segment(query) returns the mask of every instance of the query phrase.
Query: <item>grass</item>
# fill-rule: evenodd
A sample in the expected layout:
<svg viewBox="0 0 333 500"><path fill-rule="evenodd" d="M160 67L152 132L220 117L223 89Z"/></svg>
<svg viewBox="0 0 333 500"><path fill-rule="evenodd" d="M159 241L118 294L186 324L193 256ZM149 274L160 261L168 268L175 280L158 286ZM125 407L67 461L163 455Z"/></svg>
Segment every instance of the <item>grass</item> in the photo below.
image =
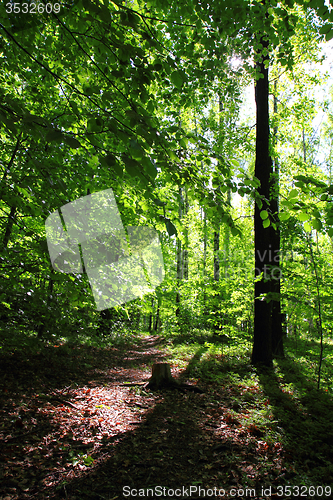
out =
<svg viewBox="0 0 333 500"><path fill-rule="evenodd" d="M262 443L264 447L272 448L281 446L285 451L294 474L293 485L331 485L333 476L332 453L333 437L333 403L332 399L333 355L333 343L330 339L325 341L321 383L321 389L317 390L318 365L320 345L318 340L305 338L296 339L285 338L286 358L274 361L273 368L260 370L250 366L251 345L247 338L239 338L225 344L217 344L210 342L179 343L179 338L168 349L170 362L183 368L187 378L195 378L207 383L230 387L230 421L250 430Z"/></svg>

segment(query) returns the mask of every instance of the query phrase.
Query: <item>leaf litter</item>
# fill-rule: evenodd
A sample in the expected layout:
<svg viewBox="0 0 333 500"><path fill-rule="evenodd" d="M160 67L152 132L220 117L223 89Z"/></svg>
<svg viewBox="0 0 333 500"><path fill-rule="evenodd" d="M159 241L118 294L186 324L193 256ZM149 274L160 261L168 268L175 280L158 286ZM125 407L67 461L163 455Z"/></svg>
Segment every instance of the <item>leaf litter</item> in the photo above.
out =
<svg viewBox="0 0 333 500"><path fill-rule="evenodd" d="M173 489L196 485L205 488L223 488L227 494L231 489L254 488L260 493L262 487L290 484L296 476L293 451L267 433L270 416L264 421L253 421L259 395L266 410L271 406L258 387L190 379L191 384L198 383L204 390L203 394L173 391L152 392L135 383L149 380L152 362L164 362L167 358L167 353L156 337L144 337L127 347L100 349L90 347L61 345L47 348L29 356L22 351L2 356L0 373L1 407L0 441L1 445L0 496L1 500L32 499L112 499L123 498L123 486L135 489L162 486ZM173 377L182 380L188 375L176 364L171 367Z"/></svg>

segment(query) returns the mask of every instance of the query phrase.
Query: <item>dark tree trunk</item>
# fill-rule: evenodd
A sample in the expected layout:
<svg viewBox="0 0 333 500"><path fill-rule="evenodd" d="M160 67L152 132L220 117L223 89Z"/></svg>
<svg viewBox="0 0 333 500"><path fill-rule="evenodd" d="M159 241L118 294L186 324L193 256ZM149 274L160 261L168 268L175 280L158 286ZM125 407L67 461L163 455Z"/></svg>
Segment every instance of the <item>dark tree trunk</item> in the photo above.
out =
<svg viewBox="0 0 333 500"><path fill-rule="evenodd" d="M41 315L41 319L36 329L37 333L37 337L38 339L42 339L44 335L45 329L47 325L48 321L52 320L49 316L48 311L49 306L51 302L52 298L54 283L53 279L54 271L55 270L51 269L50 272L47 297L46 310L45 314Z"/></svg>
<svg viewBox="0 0 333 500"><path fill-rule="evenodd" d="M14 162L16 156L20 148L21 144L21 142L22 132L20 132L10 160L4 171L0 184L0 199L2 199L3 194L6 190L7 189L5 183L7 177L9 173Z"/></svg>
<svg viewBox="0 0 333 500"><path fill-rule="evenodd" d="M219 282L220 272L219 252L219 246L220 232L215 230L214 235L214 281L218 283Z"/></svg>
<svg viewBox="0 0 333 500"><path fill-rule="evenodd" d="M202 211L204 221L203 232L203 234L204 241L203 242L203 284L204 282L203 289L203 314L205 318L206 318L207 310L207 304L206 283L206 272L207 250L207 222L206 213L203 208ZM206 326L206 319L205 320L205 328Z"/></svg>
<svg viewBox="0 0 333 500"><path fill-rule="evenodd" d="M153 364L152 371L152 375L149 380L148 388L154 390L174 384L175 382L172 376L169 364L165 363L157 363Z"/></svg>
<svg viewBox="0 0 333 500"><path fill-rule="evenodd" d="M153 320L154 303L154 298L152 298L151 306L151 310L149 316L149 322L148 331L151 332Z"/></svg>
<svg viewBox="0 0 333 500"><path fill-rule="evenodd" d="M182 254L183 260L183 278L184 280L188 280L188 254L189 238L188 217L189 206L188 199L188 193L187 186L185 186L184 212L183 217L184 215L185 221L184 231L185 243L183 249L183 256Z"/></svg>
<svg viewBox="0 0 333 500"><path fill-rule="evenodd" d="M256 111L256 150L255 175L260 181L258 192L261 197L255 204L254 224L255 254L255 274L257 279L261 274L261 279L255 282L254 321L254 332L252 358L252 364L262 364L268 366L272 366L272 301L267 299L265 295L271 293L271 276L274 254L271 247L271 231L263 226L263 221L260 214L262 210L270 211L269 203L270 195L270 182L272 171L272 162L269 151L269 91L268 70L265 66L269 60L267 55L263 55L257 64L257 68L263 77L258 78L255 89ZM264 49L268 49L268 42L262 38L261 43Z"/></svg>
<svg viewBox="0 0 333 500"><path fill-rule="evenodd" d="M161 324L160 315L160 310L162 299L161 297L158 298L157 309L155 321L154 330L155 332L160 331Z"/></svg>
<svg viewBox="0 0 333 500"><path fill-rule="evenodd" d="M218 227L218 231L214 231L214 295L212 308L215 313L214 328L216 332L220 331L222 328L222 319L220 315L221 314L220 297L219 291L220 269L219 251L220 247L220 232Z"/></svg>
<svg viewBox="0 0 333 500"><path fill-rule="evenodd" d="M6 248L7 248L14 223L15 220L16 206L12 206L14 207L11 207L10 213L8 216L8 218L5 233L3 239L3 247Z"/></svg>
<svg viewBox="0 0 333 500"><path fill-rule="evenodd" d="M283 331L281 307L281 300L280 295L281 291L280 282L281 284L280 255L280 231L278 215L279 209L279 166L278 159L274 158L274 173L272 174L271 189L271 204L272 212L276 214L276 220L275 218L276 228L271 226L271 232L272 244L274 251L274 264L272 280L273 301L272 306L272 352L274 357L284 357L283 335ZM274 81L274 115L277 115L277 80ZM277 136L277 127L275 124L274 131L274 141L276 146Z"/></svg>

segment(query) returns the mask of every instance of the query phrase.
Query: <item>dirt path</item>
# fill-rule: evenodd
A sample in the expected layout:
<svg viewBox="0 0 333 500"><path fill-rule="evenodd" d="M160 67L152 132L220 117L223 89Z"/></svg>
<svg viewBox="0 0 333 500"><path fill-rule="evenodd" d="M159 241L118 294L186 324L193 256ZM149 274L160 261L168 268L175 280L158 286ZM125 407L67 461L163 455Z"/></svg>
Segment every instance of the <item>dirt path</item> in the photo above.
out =
<svg viewBox="0 0 333 500"><path fill-rule="evenodd" d="M199 498L195 488L216 489L213 498L220 498L232 488L241 489L247 485L259 490L263 483L277 484L286 471L283 466L279 448L270 449L250 427L245 429L234 416L231 407L235 388L204 385L204 394L173 391L153 392L137 387L125 387L126 382L138 382L149 378L152 363L165 361L166 356L160 338L146 337L125 348L97 349L84 347L70 348L63 346L49 348L28 357L21 352L1 358L0 380L1 398L1 425L0 432L1 446L0 499L5 500L28 499L109 499L142 497L159 498L190 498ZM177 368L172 368L172 374L177 378L180 374ZM145 488L153 488L148 494Z"/></svg>

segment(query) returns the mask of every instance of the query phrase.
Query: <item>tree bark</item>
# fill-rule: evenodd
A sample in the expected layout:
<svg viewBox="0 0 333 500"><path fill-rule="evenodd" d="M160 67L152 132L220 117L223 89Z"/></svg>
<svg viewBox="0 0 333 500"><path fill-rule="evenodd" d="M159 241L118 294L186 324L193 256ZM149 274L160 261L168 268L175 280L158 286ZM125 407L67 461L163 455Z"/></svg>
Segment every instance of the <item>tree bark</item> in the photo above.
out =
<svg viewBox="0 0 333 500"><path fill-rule="evenodd" d="M184 210L185 224L184 231L185 243L183 249L183 278L184 280L188 280L188 253L189 239L188 235L189 231L188 226L188 212L189 208L188 199L188 193L187 186L185 186L185 191Z"/></svg>
<svg viewBox="0 0 333 500"><path fill-rule="evenodd" d="M206 307L207 303L206 286L205 280L206 278L206 272L207 252L207 222L206 213L204 209L202 207L203 220L204 218L203 235L204 240L203 243L203 280L204 284L203 299L203 314L206 315Z"/></svg>
<svg viewBox="0 0 333 500"><path fill-rule="evenodd" d="M283 332L281 306L281 299L280 295L281 291L281 273L280 266L281 262L280 255L281 246L280 237L280 231L278 215L279 209L279 165L278 158L274 157L274 171L272 175L271 186L271 206L272 212L276 214L276 228L270 225L273 250L274 265L275 266L272 271L272 290L274 294L272 305L272 349L273 357L284 357ZM277 115L277 80L274 81L274 115ZM277 127L275 124L273 134L275 145L277 141Z"/></svg>
<svg viewBox="0 0 333 500"><path fill-rule="evenodd" d="M153 365L152 370L152 375L149 380L148 388L155 390L169 385L173 385L175 382L171 374L170 365L166 363L158 363Z"/></svg>
<svg viewBox="0 0 333 500"><path fill-rule="evenodd" d="M268 55L262 55L256 66L262 77L257 80L255 88L256 112L256 147L255 176L261 181L258 190L261 200L258 199L255 205L254 224L255 254L255 275L257 280L255 284L254 313L254 332L252 356L252 364L262 364L268 366L272 366L272 301L267 300L266 294L271 293L271 267L273 263L271 248L271 231L263 226L263 221L260 215L261 211L266 209L269 213L270 183L272 171L272 162L269 151L269 91L268 68L264 66L268 61ZM268 42L262 36L261 41L264 50L268 48Z"/></svg>
<svg viewBox="0 0 333 500"><path fill-rule="evenodd" d="M154 302L154 298L152 298L151 301L151 310L149 314L149 320L148 331L151 332L153 321Z"/></svg>
<svg viewBox="0 0 333 500"><path fill-rule="evenodd" d="M220 275L220 271L219 252L219 246L220 234L219 230L214 232L214 281L218 283L219 281Z"/></svg>
<svg viewBox="0 0 333 500"><path fill-rule="evenodd" d="M7 248L14 223L15 220L16 206L12 206L14 207L11 207L10 213L8 216L5 233L3 239L3 247L6 248Z"/></svg>
<svg viewBox="0 0 333 500"><path fill-rule="evenodd" d="M160 295L158 298L157 306L157 310L155 320L154 330L155 332L160 331L161 327L160 310L162 301L162 297Z"/></svg>
<svg viewBox="0 0 333 500"><path fill-rule="evenodd" d="M5 183L7 176L9 173L14 162L16 156L18 152L21 145L21 141L22 133L21 131L17 139L11 158L7 166L4 171L1 181L0 186L0 198L2 201L2 196L5 190L6 190Z"/></svg>
<svg viewBox="0 0 333 500"><path fill-rule="evenodd" d="M182 247L180 239L178 237L177 242L177 284L176 305L177 305L176 312L176 316L178 317L180 313L180 287L183 274L182 269ZM182 189L179 185L179 218L181 221L182 217L182 210L183 202Z"/></svg>
<svg viewBox="0 0 333 500"><path fill-rule="evenodd" d="M49 281L48 285L48 289L46 305L46 312L45 314L41 316L41 320L38 325L36 330L37 332L37 337L38 339L42 339L44 335L44 333L46 326L50 320L48 309L51 302L52 298L54 283L53 276L55 272L54 273L53 267L50 271Z"/></svg>
<svg viewBox="0 0 333 500"><path fill-rule="evenodd" d="M178 382L177 380L173 379L170 368L170 365L166 363L158 363L153 365L152 370L152 375L145 386L152 390L156 390L165 388L170 389L176 389L181 391L188 390L199 393L204 393L200 388L187 384Z"/></svg>

